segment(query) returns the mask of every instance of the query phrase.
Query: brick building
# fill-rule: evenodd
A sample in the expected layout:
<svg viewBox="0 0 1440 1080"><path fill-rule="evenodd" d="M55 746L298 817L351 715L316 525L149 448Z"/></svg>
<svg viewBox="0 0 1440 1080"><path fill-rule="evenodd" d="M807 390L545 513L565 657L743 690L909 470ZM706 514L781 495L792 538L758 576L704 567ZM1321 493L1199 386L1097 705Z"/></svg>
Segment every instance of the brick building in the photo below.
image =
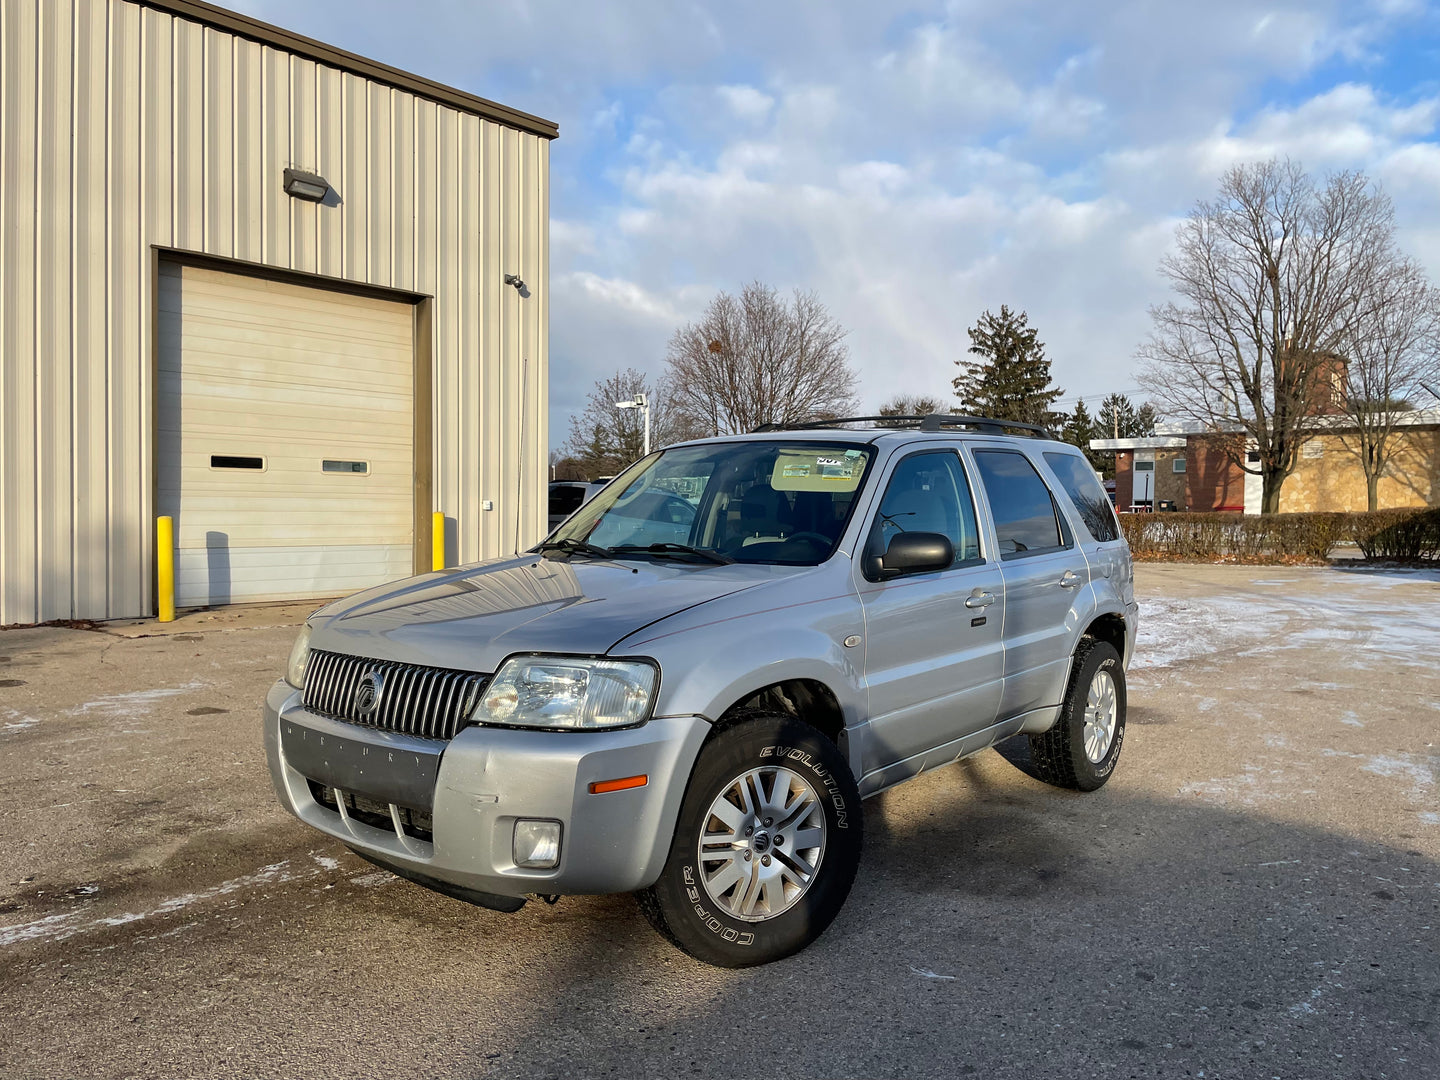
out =
<svg viewBox="0 0 1440 1080"><path fill-rule="evenodd" d="M1236 438L1206 431L1193 424L1161 424L1155 435L1141 438L1091 440L1090 448L1116 453L1116 505L1118 510L1150 510L1259 512L1262 492L1261 477L1247 472L1229 458L1221 442ZM1328 413L1315 416L1315 433L1302 449L1299 462L1281 490L1281 512L1366 510L1368 504L1366 483L1354 430L1347 429L1345 416ZM1403 414L1391 438L1391 460L1377 488L1380 508L1440 506L1440 408ZM1258 455L1249 450L1249 461L1258 462Z"/></svg>

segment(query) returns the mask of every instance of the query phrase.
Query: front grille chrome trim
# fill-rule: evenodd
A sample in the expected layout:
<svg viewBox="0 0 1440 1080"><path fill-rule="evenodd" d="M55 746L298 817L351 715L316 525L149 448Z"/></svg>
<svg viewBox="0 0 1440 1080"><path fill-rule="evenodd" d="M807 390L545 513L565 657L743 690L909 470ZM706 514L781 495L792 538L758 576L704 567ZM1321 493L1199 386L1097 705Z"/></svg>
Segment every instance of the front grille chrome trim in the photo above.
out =
<svg viewBox="0 0 1440 1080"><path fill-rule="evenodd" d="M478 673L363 658L314 649L310 656L302 699L305 709L334 720L418 737L449 741L467 723L466 706L476 702L490 676ZM379 706L369 717L361 717L356 706L356 694L362 680L373 671L384 680Z"/></svg>

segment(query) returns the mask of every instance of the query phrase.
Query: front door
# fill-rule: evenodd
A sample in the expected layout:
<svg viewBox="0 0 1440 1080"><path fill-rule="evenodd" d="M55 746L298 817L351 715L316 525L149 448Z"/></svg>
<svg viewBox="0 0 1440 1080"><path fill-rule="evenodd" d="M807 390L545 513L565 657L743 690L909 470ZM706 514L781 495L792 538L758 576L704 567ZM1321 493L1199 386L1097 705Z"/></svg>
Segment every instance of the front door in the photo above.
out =
<svg viewBox="0 0 1440 1080"><path fill-rule="evenodd" d="M866 614L866 668L871 722L864 755L864 773L909 761L918 772L925 752L993 724L1004 676L1002 636L1005 599L999 564L982 552L973 498L962 463L953 448L912 453L894 465L856 569L856 582ZM955 548L955 560L950 569L882 579L877 564L891 537L901 532L943 533Z"/></svg>

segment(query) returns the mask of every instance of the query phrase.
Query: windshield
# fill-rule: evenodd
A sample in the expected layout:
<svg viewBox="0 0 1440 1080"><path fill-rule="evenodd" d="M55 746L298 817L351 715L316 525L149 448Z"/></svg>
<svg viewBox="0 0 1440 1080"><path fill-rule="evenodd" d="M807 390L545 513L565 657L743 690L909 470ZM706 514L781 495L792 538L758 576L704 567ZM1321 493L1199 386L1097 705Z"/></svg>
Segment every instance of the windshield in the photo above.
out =
<svg viewBox="0 0 1440 1080"><path fill-rule="evenodd" d="M829 558L838 543L873 455L873 448L863 444L776 442L712 443L668 449L639 461L559 528L546 543L581 542L623 554L644 555L651 545L678 546L714 553L738 562L815 565Z"/></svg>

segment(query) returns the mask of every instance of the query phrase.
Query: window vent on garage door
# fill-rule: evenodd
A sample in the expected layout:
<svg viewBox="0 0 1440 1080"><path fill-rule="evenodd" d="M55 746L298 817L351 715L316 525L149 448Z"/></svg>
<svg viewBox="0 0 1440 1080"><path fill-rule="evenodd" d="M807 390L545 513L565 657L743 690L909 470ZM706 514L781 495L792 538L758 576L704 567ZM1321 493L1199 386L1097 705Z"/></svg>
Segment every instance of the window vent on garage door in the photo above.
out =
<svg viewBox="0 0 1440 1080"><path fill-rule="evenodd" d="M257 456L211 455L210 460L210 468L215 469L235 469L261 471L265 470L265 458Z"/></svg>

